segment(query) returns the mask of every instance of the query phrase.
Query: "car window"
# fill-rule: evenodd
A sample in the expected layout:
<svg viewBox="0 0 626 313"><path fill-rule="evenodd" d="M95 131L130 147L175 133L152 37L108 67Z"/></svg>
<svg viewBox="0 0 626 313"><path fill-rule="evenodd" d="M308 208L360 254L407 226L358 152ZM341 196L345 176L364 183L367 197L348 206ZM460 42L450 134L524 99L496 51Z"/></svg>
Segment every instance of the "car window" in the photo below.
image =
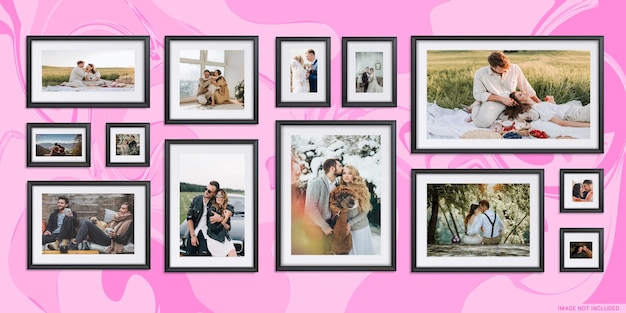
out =
<svg viewBox="0 0 626 313"><path fill-rule="evenodd" d="M236 197L232 196L229 196L229 204L233 205L235 213L238 214L244 214L244 198L240 196Z"/></svg>

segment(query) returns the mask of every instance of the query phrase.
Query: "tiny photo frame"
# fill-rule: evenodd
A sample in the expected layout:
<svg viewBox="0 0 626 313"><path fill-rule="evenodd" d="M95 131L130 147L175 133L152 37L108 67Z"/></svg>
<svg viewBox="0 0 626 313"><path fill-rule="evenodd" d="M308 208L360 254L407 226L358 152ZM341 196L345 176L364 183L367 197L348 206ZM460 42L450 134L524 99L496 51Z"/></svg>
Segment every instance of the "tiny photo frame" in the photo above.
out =
<svg viewBox="0 0 626 313"><path fill-rule="evenodd" d="M258 272L258 140L175 140L167 139L165 143L166 180L165 199L165 248L165 272Z"/></svg>
<svg viewBox="0 0 626 313"><path fill-rule="evenodd" d="M91 127L89 123L27 123L27 167L90 167L90 153L91 149L90 140L90 133Z"/></svg>
<svg viewBox="0 0 626 313"><path fill-rule="evenodd" d="M560 213L603 213L604 209L603 205L604 173L604 169L560 169Z"/></svg>
<svg viewBox="0 0 626 313"><path fill-rule="evenodd" d="M110 167L120 166L121 167L146 167L150 166L150 123L106 123L106 165Z"/></svg>
<svg viewBox="0 0 626 313"><path fill-rule="evenodd" d="M258 124L258 36L165 36L165 124Z"/></svg>
<svg viewBox="0 0 626 313"><path fill-rule="evenodd" d="M412 215L411 219L412 237L412 272L544 272L544 169L412 169Z"/></svg>
<svg viewBox="0 0 626 313"><path fill-rule="evenodd" d="M397 107L397 42L396 37L342 37L342 73L343 77L342 86L342 106L347 107Z"/></svg>
<svg viewBox="0 0 626 313"><path fill-rule="evenodd" d="M330 83L331 79L330 70L330 37L276 37L276 107L330 107Z"/></svg>
<svg viewBox="0 0 626 313"><path fill-rule="evenodd" d="M276 156L277 182L276 271L395 271L396 231L396 177L396 134L396 121L277 121Z"/></svg>
<svg viewBox="0 0 626 313"><path fill-rule="evenodd" d="M28 269L150 269L150 182L146 181L28 181Z"/></svg>
<svg viewBox="0 0 626 313"><path fill-rule="evenodd" d="M146 108L150 106L149 87L150 65L148 36L27 36L27 73L26 77L27 91L27 108Z"/></svg>
<svg viewBox="0 0 626 313"><path fill-rule="evenodd" d="M412 153L603 153L604 145L604 49L602 36L412 36L411 40L412 142Z"/></svg>
<svg viewBox="0 0 626 313"><path fill-rule="evenodd" d="M560 228L560 272L604 272L604 228Z"/></svg>

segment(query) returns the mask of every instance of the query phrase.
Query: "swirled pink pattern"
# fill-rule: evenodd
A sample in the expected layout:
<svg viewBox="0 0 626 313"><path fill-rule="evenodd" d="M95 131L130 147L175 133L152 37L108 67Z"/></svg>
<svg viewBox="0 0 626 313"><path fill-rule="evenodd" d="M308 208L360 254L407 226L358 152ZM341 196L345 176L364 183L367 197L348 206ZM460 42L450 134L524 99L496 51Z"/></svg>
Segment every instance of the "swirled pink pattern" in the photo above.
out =
<svg viewBox="0 0 626 313"><path fill-rule="evenodd" d="M56 1L0 0L0 24L2 113L0 117L0 172L2 176L3 221L0 230L0 278L3 286L2 311L37 312L327 312L415 311L426 312L488 312L495 308L504 312L556 312L563 305L618 304L625 310L626 297L622 287L626 271L626 251L619 243L626 235L626 216L621 208L626 199L621 191L626 139L621 108L626 89L626 59L624 5L621 1L544 0L444 0L367 2L319 0L314 2L217 0L211 1L119 0L97 1L60 0ZM605 35L605 153L601 155L415 155L410 153L410 42L410 35ZM361 272L275 272L275 148L274 121L278 119L337 120L397 119L397 271L377 273ZM412 168L545 168L545 273L456 273L410 274L410 172ZM259 140L259 273L164 273L164 162L163 143L166 138L208 138L223 127L230 138L248 138L253 133ZM331 36L332 107L320 109L274 109L275 63L259 62L259 124L234 126L164 125L164 39L165 35L259 35L259 59L273 61L275 36ZM148 180L152 181L151 270L91 271L26 270L26 180ZM25 109L26 35L150 35L150 109ZM398 108L347 109L341 108L341 36L396 36L398 40ZM25 168L25 124L37 122L88 122L92 124L92 167L88 168ZM605 168L605 206L603 214L558 214L559 168ZM151 168L106 168L105 163L105 122L143 122L151 122ZM560 227L603 227L605 231L605 273L559 273L559 231Z"/></svg>

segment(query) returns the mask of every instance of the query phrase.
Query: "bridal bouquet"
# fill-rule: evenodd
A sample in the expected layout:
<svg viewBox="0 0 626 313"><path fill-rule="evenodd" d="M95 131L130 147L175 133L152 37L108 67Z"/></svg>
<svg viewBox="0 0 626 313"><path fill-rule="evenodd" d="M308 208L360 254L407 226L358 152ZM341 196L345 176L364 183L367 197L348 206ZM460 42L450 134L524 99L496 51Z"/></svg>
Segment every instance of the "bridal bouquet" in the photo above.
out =
<svg viewBox="0 0 626 313"><path fill-rule="evenodd" d="M244 80L241 80L235 87L235 98L243 102L244 100Z"/></svg>

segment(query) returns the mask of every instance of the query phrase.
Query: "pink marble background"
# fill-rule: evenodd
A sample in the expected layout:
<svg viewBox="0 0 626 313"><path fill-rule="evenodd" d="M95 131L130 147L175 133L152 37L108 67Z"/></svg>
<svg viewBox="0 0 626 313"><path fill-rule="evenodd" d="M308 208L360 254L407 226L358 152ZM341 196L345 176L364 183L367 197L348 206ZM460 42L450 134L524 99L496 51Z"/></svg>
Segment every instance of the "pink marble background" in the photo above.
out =
<svg viewBox="0 0 626 313"><path fill-rule="evenodd" d="M96 1L60 0L54 1L0 0L1 93L3 110L0 116L0 168L4 206L0 236L0 280L2 284L2 311L43 312L351 312L421 311L426 312L558 312L560 306L575 306L616 304L616 309L626 309L623 281L626 276L626 249L619 245L626 233L626 214L618 209L626 199L626 194L620 194L626 141L622 115L626 83L626 49L624 38L626 5L621 1L547 0L502 0L346 1L323 0L303 2L281 0L267 1L116 0ZM599 155L420 155L410 154L410 35L605 35L605 154ZM275 272L275 210L274 121L278 119L332 120L391 119L398 121L397 178L397 270L393 272ZM427 168L545 168L545 273L410 273L410 169ZM233 138L248 138L253 133L259 140L259 273L164 273L164 138L209 138L215 131ZM26 270L26 184L27 180L148 180L152 181L151 270L64 271L56 270ZM26 35L150 35L150 109L25 109ZM259 35L259 125L164 125L164 39L166 35ZM341 36L396 36L398 40L398 108L362 109L341 107ZM331 36L331 108L318 109L275 109L275 40L277 36ZM92 124L92 164L90 168L26 168L25 124L31 122L87 122ZM105 122L151 122L151 168L106 168L105 163ZM559 273L559 231L560 227L603 227L605 231L605 273ZM559 214L559 168L605 168L605 206L603 214Z"/></svg>

